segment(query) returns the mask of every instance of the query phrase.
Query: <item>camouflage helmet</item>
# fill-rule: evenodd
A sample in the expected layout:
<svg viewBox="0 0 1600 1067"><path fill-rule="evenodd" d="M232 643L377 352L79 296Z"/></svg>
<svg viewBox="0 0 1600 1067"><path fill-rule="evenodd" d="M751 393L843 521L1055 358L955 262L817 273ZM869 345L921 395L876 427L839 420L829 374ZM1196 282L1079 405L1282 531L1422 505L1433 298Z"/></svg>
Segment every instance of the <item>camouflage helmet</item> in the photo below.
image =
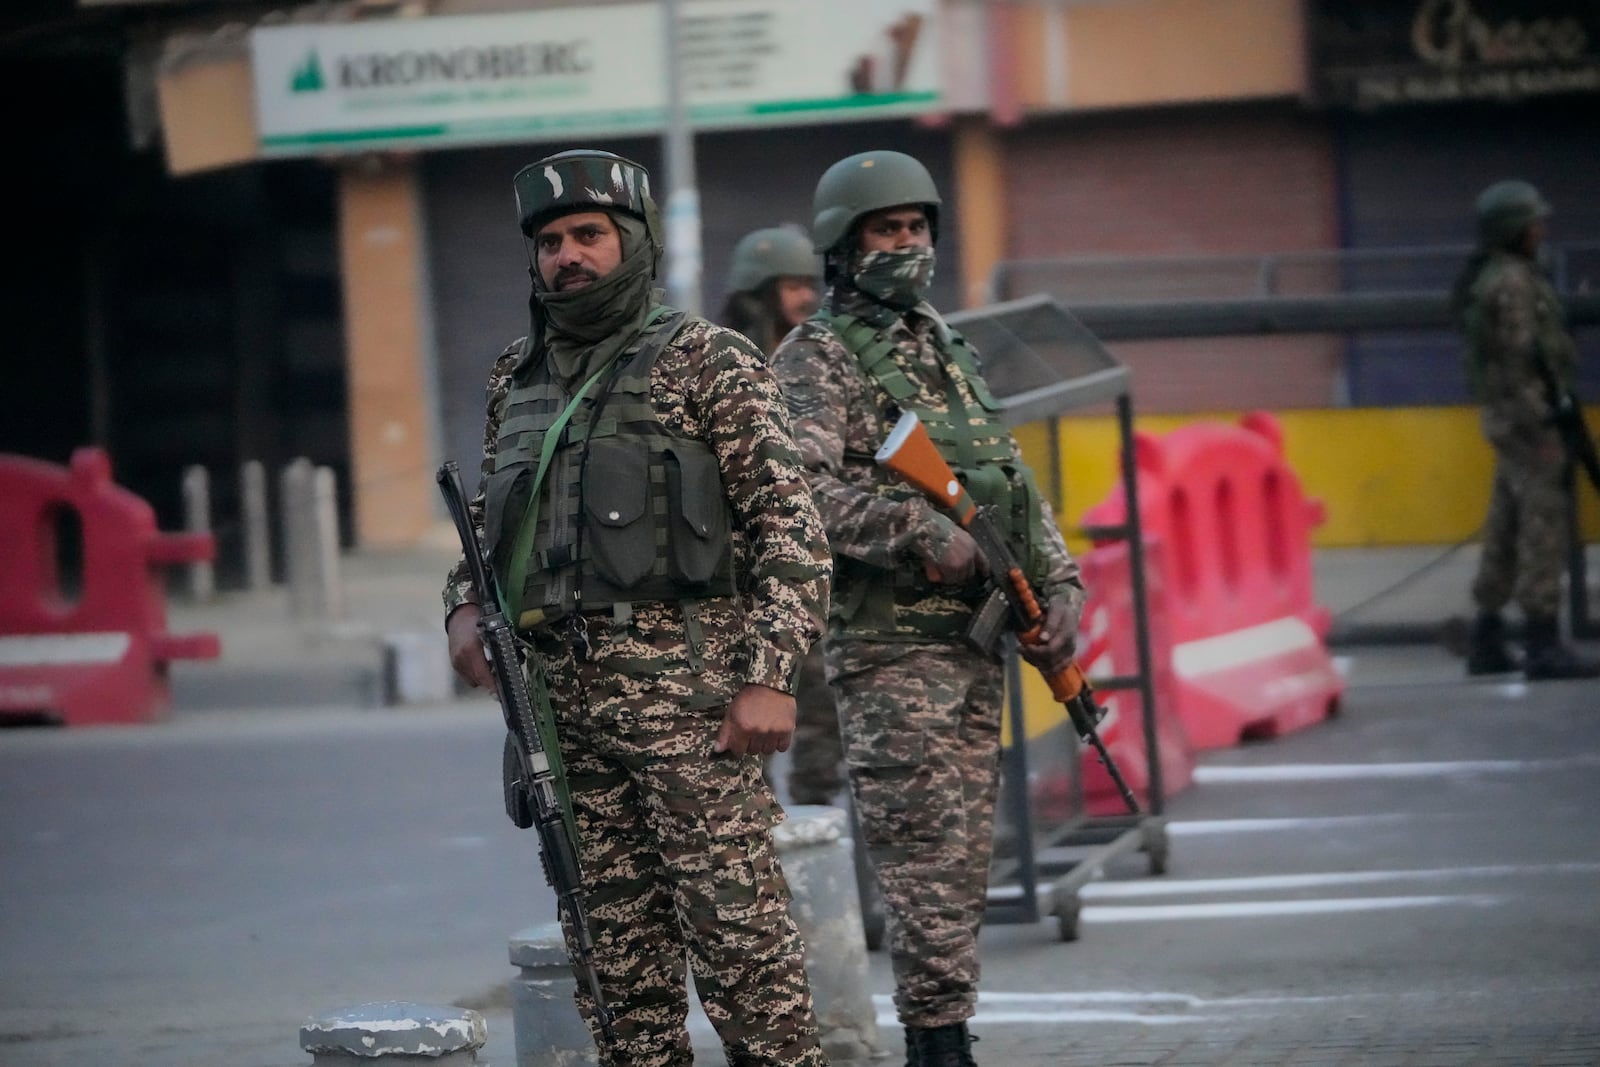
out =
<svg viewBox="0 0 1600 1067"><path fill-rule="evenodd" d="M659 213L650 192L649 174L644 167L623 157L601 150L581 149L552 154L521 169L513 178L520 229L530 239L553 217L574 211L595 210L621 210L645 222L651 241L658 248L663 244Z"/></svg>
<svg viewBox="0 0 1600 1067"><path fill-rule="evenodd" d="M742 237L734 248L726 287L729 292L752 292L770 279L785 276L812 278L820 276L821 270L810 240L802 230L790 225L755 230Z"/></svg>
<svg viewBox="0 0 1600 1067"><path fill-rule="evenodd" d="M937 212L941 201L932 177L924 166L913 157L896 151L876 150L849 156L831 165L819 180L814 197L814 249L821 254L833 251L850 235L857 219L871 212L907 204L923 205L936 237L937 231Z"/></svg>
<svg viewBox="0 0 1600 1067"><path fill-rule="evenodd" d="M1494 183L1482 191L1476 201L1476 213L1480 239L1486 246L1502 246L1516 241L1533 222L1548 217L1551 213L1551 207L1532 184L1521 180L1509 179Z"/></svg>

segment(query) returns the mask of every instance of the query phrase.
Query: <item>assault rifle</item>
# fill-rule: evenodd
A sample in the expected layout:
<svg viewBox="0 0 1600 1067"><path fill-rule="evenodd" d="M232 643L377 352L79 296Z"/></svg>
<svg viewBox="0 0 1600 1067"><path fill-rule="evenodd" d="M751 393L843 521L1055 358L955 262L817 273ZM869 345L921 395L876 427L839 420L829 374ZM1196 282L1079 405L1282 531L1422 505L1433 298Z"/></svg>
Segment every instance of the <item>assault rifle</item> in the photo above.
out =
<svg viewBox="0 0 1600 1067"><path fill-rule="evenodd" d="M874 458L949 512L976 541L996 588L976 613L966 638L978 647L992 652L1006 629L1014 630L1022 645L1036 644L1044 621L1042 609L1019 561L984 509L979 507L966 491L927 434L915 412L906 411ZM1138 804L1096 729L1105 712L1094 701L1091 687L1075 660L1064 669L1044 676L1053 696L1064 705L1080 739L1092 745L1130 812L1138 814Z"/></svg>
<svg viewBox="0 0 1600 1067"><path fill-rule="evenodd" d="M440 466L436 478L461 541L471 581L482 615L477 623L507 727L514 742L517 780L507 780L508 806L518 827L537 829L546 881L556 892L558 907L565 910L576 947L575 964L590 992L599 1026L607 1043L615 1040L611 1014L606 1004L594 964L594 947L582 895L575 832L566 809L569 801L557 784L558 754L540 729L533 697L523 671L513 628L502 610L493 573L486 564L478 534L472 522L457 462L451 461Z"/></svg>
<svg viewBox="0 0 1600 1067"><path fill-rule="evenodd" d="M1547 396L1553 410L1553 421L1570 460L1585 471L1592 486L1600 493L1600 456L1586 426L1581 405L1574 391L1562 385L1541 358L1537 363L1545 384Z"/></svg>

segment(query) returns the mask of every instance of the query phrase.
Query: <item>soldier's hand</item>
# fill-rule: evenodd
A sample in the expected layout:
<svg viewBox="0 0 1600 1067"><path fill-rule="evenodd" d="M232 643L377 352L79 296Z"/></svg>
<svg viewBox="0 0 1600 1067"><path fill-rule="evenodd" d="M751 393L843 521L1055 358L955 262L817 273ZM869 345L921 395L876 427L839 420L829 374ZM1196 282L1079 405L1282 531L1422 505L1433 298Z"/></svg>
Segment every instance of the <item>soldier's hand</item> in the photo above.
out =
<svg viewBox="0 0 1600 1067"><path fill-rule="evenodd" d="M984 570L982 557L976 541L963 529L958 527L953 530L951 541L937 560L929 560L924 563L924 570L930 581L942 584L961 584L972 578L974 574Z"/></svg>
<svg viewBox="0 0 1600 1067"><path fill-rule="evenodd" d="M1021 655L1048 677L1068 667L1076 653L1076 631L1068 603L1064 598L1056 597L1046 605L1044 620L1036 643L1019 645Z"/></svg>
<svg viewBox="0 0 1600 1067"><path fill-rule="evenodd" d="M449 652L452 665L459 676L472 687L493 689L493 677L478 629L478 623L482 615L481 607L468 603L459 607L450 615L446 625Z"/></svg>
<svg viewBox="0 0 1600 1067"><path fill-rule="evenodd" d="M713 751L741 755L748 753L764 755L787 750L790 745L796 720L796 703L793 695L759 684L746 684L728 705Z"/></svg>

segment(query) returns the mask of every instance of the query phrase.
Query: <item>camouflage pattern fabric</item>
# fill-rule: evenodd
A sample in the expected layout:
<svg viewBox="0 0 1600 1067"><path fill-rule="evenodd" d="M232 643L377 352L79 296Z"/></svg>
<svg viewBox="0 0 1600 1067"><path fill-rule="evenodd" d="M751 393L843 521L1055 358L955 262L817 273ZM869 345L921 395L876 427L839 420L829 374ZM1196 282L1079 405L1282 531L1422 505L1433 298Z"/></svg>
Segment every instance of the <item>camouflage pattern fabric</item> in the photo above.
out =
<svg viewBox="0 0 1600 1067"><path fill-rule="evenodd" d="M789 407L795 435L835 557L887 571L920 572L921 560L938 558L947 549L957 527L921 495L872 459L899 416L891 397L862 372L853 354L826 324L814 318L798 326L780 346L773 360ZM919 309L898 314L852 289L839 286L829 295L834 311L855 316L879 328L896 345L896 365L918 389L917 406L948 413L947 381L954 381L970 411L981 411L981 404L959 370L938 352L935 321ZM1040 590L1046 598L1064 598L1076 614L1084 599L1078 569L1057 529L1048 501L1043 501L1044 553L1047 563ZM969 616L983 589L974 582L972 587L930 586L921 602L897 606L897 618L959 621ZM1014 462L1022 463L1020 449L1013 438L1005 442ZM924 633L908 623L900 636L913 641Z"/></svg>
<svg viewBox="0 0 1600 1067"><path fill-rule="evenodd" d="M759 758L711 754L727 704L743 685L758 683L791 693L802 658L821 632L830 572L828 546L793 443L777 382L752 345L732 332L695 319L678 333L652 368L651 397L661 421L706 442L715 454L735 525L735 560L742 596L693 602L694 627L679 602L635 602L629 619L619 625L610 612L586 614L577 628L537 629L524 635L546 670L577 820L581 863L604 993L617 1016L618 1045L601 1062L619 1067L690 1064L683 965L686 949L708 1014L737 1064L822 1065L799 937L786 911L788 896L769 831L782 814L761 777ZM490 373L484 471L490 471L520 341L505 349ZM447 613L470 597L464 563L456 565L443 591ZM471 503L473 518L482 526L482 492ZM579 1008L589 1014L580 982Z"/></svg>
<svg viewBox="0 0 1600 1067"><path fill-rule="evenodd" d="M834 686L851 789L888 915L897 1013L902 1024L930 1028L963 1021L975 1011L978 975L977 935L984 911L997 783L1002 687L1001 666L955 640L931 640L910 627L877 640L847 637L832 619L826 649L829 682ZM774 359L790 409L796 438L836 557L894 572L920 572L922 561L940 557L953 535L954 524L872 459L898 417L888 395L863 373L855 357L826 325L814 319L791 332ZM894 342L896 365L920 391L917 403L948 412L947 380L966 393L969 410L979 410L970 387L937 347L935 321L919 309L897 314L841 283L830 296L834 310L867 320ZM1076 563L1069 555L1045 503L1043 551L1048 563L1042 594L1066 601L1075 627L1084 597ZM933 621L970 618L974 598L949 587L935 587L907 618ZM1016 442L1009 440L1010 454L1020 461Z"/></svg>
<svg viewBox="0 0 1600 1067"><path fill-rule="evenodd" d="M1508 250L1489 257L1472 288L1472 304L1467 314L1469 357L1478 372L1482 430L1495 452L1496 465L1482 556L1471 594L1480 612L1495 613L1512 600L1529 617L1553 617L1559 609L1561 580L1570 534L1568 519L1569 499L1559 434L1550 421L1553 414L1540 361L1562 382L1571 383L1575 368L1575 344L1565 329L1558 297L1533 260Z"/></svg>
<svg viewBox="0 0 1600 1067"><path fill-rule="evenodd" d="M906 1026L935 1027L965 1021L976 1011L979 972L978 935L985 908L997 790L1003 683L1001 666L961 644L842 641L827 644L829 675L836 692L850 782L868 854L880 884L888 920L888 944L895 976L894 999L898 1018Z"/></svg>
<svg viewBox="0 0 1600 1067"><path fill-rule="evenodd" d="M769 830L782 814L762 777L759 757L712 754L725 705L744 683L746 623L736 601L704 601L705 668L697 674L684 657L680 608L660 604L636 610L633 628L621 635L597 626L586 659L576 658L569 642L547 636L533 642L549 681L573 803L597 964L620 1039L601 1062L619 1067L664 1067L694 1062L686 1029L685 945L703 1005L733 1063L823 1065L799 936L788 914L789 893ZM579 1008L588 1018L592 1008L580 983Z"/></svg>

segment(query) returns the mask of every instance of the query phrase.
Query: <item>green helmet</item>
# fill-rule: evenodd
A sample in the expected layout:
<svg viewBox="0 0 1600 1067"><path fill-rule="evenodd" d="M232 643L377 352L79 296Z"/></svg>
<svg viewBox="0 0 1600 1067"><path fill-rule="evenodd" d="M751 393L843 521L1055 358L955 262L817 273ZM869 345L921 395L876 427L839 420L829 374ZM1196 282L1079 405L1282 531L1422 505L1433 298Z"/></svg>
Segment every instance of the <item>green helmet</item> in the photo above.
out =
<svg viewBox="0 0 1600 1067"><path fill-rule="evenodd" d="M659 213L650 193L649 175L644 167L620 156L599 150L579 149L548 156L521 169L513 178L520 227L525 236L531 238L553 217L574 211L622 210L644 221L652 243L659 249L663 242Z"/></svg>
<svg viewBox="0 0 1600 1067"><path fill-rule="evenodd" d="M903 153L883 149L849 156L833 164L819 180L814 197L814 249L821 254L833 251L849 236L856 221L862 216L871 212L907 204L921 205L926 209L933 232L937 234L937 213L941 200L931 175L919 161Z"/></svg>
<svg viewBox="0 0 1600 1067"><path fill-rule="evenodd" d="M1485 188L1476 200L1476 211L1480 240L1486 246L1495 247L1507 245L1517 240L1533 222L1551 215L1551 208L1534 186L1526 181L1511 179L1497 182Z"/></svg>
<svg viewBox="0 0 1600 1067"><path fill-rule="evenodd" d="M726 287L729 292L752 292L772 278L789 276L811 278L820 276L821 270L810 240L802 230L789 225L755 230L741 238L734 248Z"/></svg>

